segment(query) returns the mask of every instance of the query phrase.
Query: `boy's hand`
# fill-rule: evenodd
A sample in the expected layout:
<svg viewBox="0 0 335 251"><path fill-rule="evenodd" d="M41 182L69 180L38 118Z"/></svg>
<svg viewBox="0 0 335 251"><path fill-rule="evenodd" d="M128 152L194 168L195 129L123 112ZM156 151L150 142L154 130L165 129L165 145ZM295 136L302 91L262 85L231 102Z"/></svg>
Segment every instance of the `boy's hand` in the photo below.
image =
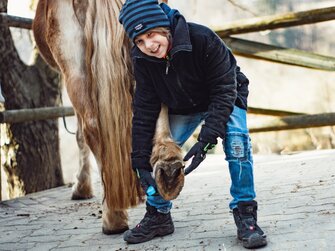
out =
<svg viewBox="0 0 335 251"><path fill-rule="evenodd" d="M198 141L189 151L185 156L183 160L186 161L187 161L193 156L194 156L191 163L184 171L185 175L189 174L191 172L199 166L202 161L206 158L206 154L208 150L212 149L215 145L215 144Z"/></svg>
<svg viewBox="0 0 335 251"><path fill-rule="evenodd" d="M153 195L157 193L156 188L156 183L151 174L152 173L144 169L136 169L136 171L137 175L140 180L141 185L143 189L147 195Z"/></svg>

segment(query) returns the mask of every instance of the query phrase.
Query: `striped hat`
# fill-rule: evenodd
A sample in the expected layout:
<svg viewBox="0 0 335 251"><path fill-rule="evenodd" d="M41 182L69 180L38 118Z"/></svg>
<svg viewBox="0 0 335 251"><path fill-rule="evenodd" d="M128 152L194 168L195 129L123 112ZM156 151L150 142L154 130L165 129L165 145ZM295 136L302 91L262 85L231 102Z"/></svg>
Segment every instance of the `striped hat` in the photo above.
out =
<svg viewBox="0 0 335 251"><path fill-rule="evenodd" d="M153 28L162 27L169 27L170 25L169 19L160 6L157 0L126 0L120 12L119 19L120 23L124 26L125 31L131 40L134 40L136 36L140 35Z"/></svg>

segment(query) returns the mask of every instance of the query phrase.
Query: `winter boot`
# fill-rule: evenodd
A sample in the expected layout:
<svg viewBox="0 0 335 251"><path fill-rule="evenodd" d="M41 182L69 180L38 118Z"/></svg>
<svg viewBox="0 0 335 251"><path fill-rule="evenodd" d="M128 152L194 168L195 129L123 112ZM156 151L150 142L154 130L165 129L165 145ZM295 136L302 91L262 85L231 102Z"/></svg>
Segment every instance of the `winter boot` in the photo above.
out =
<svg viewBox="0 0 335 251"><path fill-rule="evenodd" d="M266 236L259 226L257 224L257 201L248 201L246 202L239 202L237 208L233 209L233 214L234 218L237 228L237 235L238 239L242 241L243 246L246 248L255 248L265 246L267 243Z"/></svg>
<svg viewBox="0 0 335 251"><path fill-rule="evenodd" d="M138 225L134 228L125 232L123 236L124 240L132 244L140 243L148 241L152 239L157 236L164 236L170 234L174 232L174 225L171 216L170 212L166 214L158 212L156 208L151 206L147 203L146 211L147 211L144 217Z"/></svg>

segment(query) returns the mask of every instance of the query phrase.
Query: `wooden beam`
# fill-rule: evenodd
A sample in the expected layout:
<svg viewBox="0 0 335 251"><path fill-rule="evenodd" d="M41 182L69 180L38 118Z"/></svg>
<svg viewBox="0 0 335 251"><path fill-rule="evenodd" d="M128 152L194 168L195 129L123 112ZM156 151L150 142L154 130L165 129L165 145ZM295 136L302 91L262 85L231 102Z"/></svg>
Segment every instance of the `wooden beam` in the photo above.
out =
<svg viewBox="0 0 335 251"><path fill-rule="evenodd" d="M323 114L309 115L287 116L289 117L276 118L260 119L256 121L254 126L251 122L249 129L250 133L262 132L273 131L286 130L295 129L310 128L314 127L331 126L335 126L335 113L325 113Z"/></svg>
<svg viewBox="0 0 335 251"><path fill-rule="evenodd" d="M268 109L252 107L248 107L248 113L251 114L263 115L276 116L291 116L298 115L302 115L305 113L300 113L288 111L278 110Z"/></svg>
<svg viewBox="0 0 335 251"><path fill-rule="evenodd" d="M282 28L285 28L299 25L312 24L318 22L330 21L335 19L335 7L330 7L326 8L322 8L299 12L293 12L262 17L249 19L231 23L226 24L220 27L213 27L221 37L226 37L230 35L237 34L242 34L252 32ZM19 17L6 14L7 13L0 13L7 21L8 26L29 29L31 29L32 23L32 19Z"/></svg>
<svg viewBox="0 0 335 251"><path fill-rule="evenodd" d="M313 115L298 115L294 116L293 114L299 114L294 112L270 110L270 109L253 108L249 107L249 109L256 111L259 115L260 113L264 114L277 116L281 116L284 114L289 116L278 118L259 119L256 126L250 126L249 131L252 133L259 132L274 131L294 129L326 126L330 126L335 125L335 113L329 113ZM72 107L45 107L43 108L26 109L16 110L9 110L0 112L0 123L19 123L31 121L50 119L56 119L63 116L74 116L74 111Z"/></svg>
<svg viewBox="0 0 335 251"><path fill-rule="evenodd" d="M9 15L6 13L0 13L2 21L6 23L8 27L13 27L27 29L32 29L32 24L33 20L29 18L24 18L16 16Z"/></svg>
<svg viewBox="0 0 335 251"><path fill-rule="evenodd" d="M248 57L273 61L282 63L295 65L317 69L332 71L335 69L335 58L306 52L294 49L291 49L273 46L255 42L236 38L224 38L228 33L224 33L218 30L218 33L235 53L235 54ZM19 17L8 15L5 13L0 13L2 19L6 21L8 26L29 29L31 29L32 23L32 19ZM317 14L324 15L328 18L331 16L335 16L335 12L330 15L330 10L335 10L335 6L334 8L330 8L311 10L312 16ZM317 18L308 18L307 12L295 13L291 13L282 15L294 16L294 14L298 17L303 17L306 19L314 22ZM269 18L270 22L277 23L275 18ZM230 33L228 34L238 34L236 33ZM254 24L255 28L258 25ZM246 29L242 27L241 30ZM232 27L233 30L236 29Z"/></svg>
<svg viewBox="0 0 335 251"><path fill-rule="evenodd" d="M233 50L234 54L243 56L248 57L267 60L281 63L294 65L316 69L323 70L331 71L335 71L335 57L325 56L300 50L281 47L274 46L262 43L236 38L229 37L231 38L223 38L224 42Z"/></svg>
<svg viewBox="0 0 335 251"><path fill-rule="evenodd" d="M292 12L288 13L262 17L249 19L226 24L221 27L214 27L217 33L221 37L226 37L235 34L241 34L266 30L278 29L279 28L284 28L301 25L310 24L327 21L335 19L335 7L330 7L326 8L322 8L299 12Z"/></svg>
<svg viewBox="0 0 335 251"><path fill-rule="evenodd" d="M47 107L43 108L34 108L30 109L12 110L7 110L0 113L0 123L15 123L47 119L53 119L64 116L73 116L74 112L72 107ZM267 109L262 108L248 107L248 113L255 114L263 115L280 116L285 116L300 115L303 113L298 113L294 112L277 110Z"/></svg>
<svg viewBox="0 0 335 251"><path fill-rule="evenodd" d="M19 123L23 122L40 120L51 119L57 119L58 117L67 116L72 116L74 115L74 111L72 107L45 107L41 108L28 109L12 110L6 110L2 112L0 112L0 123Z"/></svg>
<svg viewBox="0 0 335 251"><path fill-rule="evenodd" d="M72 107L45 107L43 108L37 108L14 110L6 110L0 113L0 123L16 123L36 120L53 119L64 116L74 116L74 111ZM300 113L288 111L268 109L252 107L248 107L248 113L251 114L267 115L274 116L288 116L301 115L305 113Z"/></svg>

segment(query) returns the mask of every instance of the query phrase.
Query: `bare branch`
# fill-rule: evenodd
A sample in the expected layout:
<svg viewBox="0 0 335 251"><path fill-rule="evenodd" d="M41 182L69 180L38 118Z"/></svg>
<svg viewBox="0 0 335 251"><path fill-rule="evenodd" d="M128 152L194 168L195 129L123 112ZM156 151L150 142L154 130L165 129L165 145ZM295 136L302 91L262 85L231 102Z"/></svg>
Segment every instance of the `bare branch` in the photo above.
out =
<svg viewBox="0 0 335 251"><path fill-rule="evenodd" d="M237 2L234 0L226 0L234 6L242 10L243 11L244 11L251 14L255 17L258 17L259 15L252 11L248 8L244 6L239 3L235 3Z"/></svg>

